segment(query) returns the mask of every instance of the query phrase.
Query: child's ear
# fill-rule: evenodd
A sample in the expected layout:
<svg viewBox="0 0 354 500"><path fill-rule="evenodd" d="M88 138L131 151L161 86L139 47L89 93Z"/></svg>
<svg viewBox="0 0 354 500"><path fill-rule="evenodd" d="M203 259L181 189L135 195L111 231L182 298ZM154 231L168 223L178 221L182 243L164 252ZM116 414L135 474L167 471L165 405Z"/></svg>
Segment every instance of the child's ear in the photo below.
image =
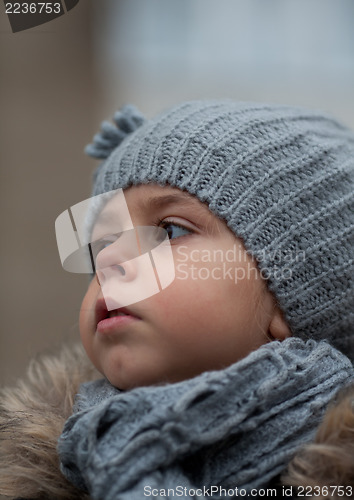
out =
<svg viewBox="0 0 354 500"><path fill-rule="evenodd" d="M268 332L269 336L275 340L279 340L281 341L291 336L291 332L289 326L284 318L282 312L277 305L274 310L273 315L268 328Z"/></svg>

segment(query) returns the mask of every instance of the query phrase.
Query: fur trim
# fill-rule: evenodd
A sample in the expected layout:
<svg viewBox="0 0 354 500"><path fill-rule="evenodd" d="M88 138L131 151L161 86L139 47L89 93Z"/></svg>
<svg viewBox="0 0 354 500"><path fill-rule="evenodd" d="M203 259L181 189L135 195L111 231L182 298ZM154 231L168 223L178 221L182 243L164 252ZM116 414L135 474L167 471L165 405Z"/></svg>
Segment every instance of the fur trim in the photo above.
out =
<svg viewBox="0 0 354 500"><path fill-rule="evenodd" d="M296 486L350 486L354 487L354 383L337 392L337 396L327 410L322 423L318 429L314 442L305 446L295 457L289 465L287 475L283 479L284 484ZM337 500L343 497L335 494L330 497ZM319 500L328 497L315 496Z"/></svg>
<svg viewBox="0 0 354 500"><path fill-rule="evenodd" d="M78 490L68 482L60 472L58 456L56 451L57 443L66 419L71 415L74 398L79 386L82 382L97 379L100 375L89 361L80 345L64 347L59 356L45 356L31 361L26 377L18 382L15 387L2 389L0 395L0 475L1 493L10 498L22 497L27 499L88 500L89 496Z"/></svg>

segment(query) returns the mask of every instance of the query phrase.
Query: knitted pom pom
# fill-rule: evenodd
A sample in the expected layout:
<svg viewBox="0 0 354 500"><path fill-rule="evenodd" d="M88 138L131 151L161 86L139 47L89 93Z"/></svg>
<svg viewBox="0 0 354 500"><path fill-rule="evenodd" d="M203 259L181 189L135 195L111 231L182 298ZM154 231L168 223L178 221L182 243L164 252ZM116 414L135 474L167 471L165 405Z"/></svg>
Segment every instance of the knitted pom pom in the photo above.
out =
<svg viewBox="0 0 354 500"><path fill-rule="evenodd" d="M93 137L93 143L86 146L85 151L86 154L92 157L100 159L106 159L117 146L123 141L125 137L133 132L145 122L144 116L139 112L135 106L127 104L114 114L113 119L116 125L116 126L106 121L102 122L100 132Z"/></svg>

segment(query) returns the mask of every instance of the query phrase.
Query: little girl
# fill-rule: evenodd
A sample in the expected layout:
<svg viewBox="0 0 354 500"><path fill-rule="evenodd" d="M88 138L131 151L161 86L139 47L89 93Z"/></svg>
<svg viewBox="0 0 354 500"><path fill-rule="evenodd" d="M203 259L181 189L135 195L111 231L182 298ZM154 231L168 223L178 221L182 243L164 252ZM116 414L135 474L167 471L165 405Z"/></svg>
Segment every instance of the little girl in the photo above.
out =
<svg viewBox="0 0 354 500"><path fill-rule="evenodd" d="M73 271L90 270L94 275L80 309L80 333L86 353L103 378L80 386L72 416L67 420L57 446L62 473L78 490L55 489L56 498L81 498L141 500L146 497L213 498L266 495L304 444L312 442L327 406L338 390L353 381L354 337L354 136L343 126L326 115L284 106L243 103L198 101L181 104L148 122L130 105L115 114L115 126L106 122L86 152L104 161L95 173L93 199L62 214L57 226L58 243L64 267ZM83 229L79 227L80 209L89 206ZM6 446L14 467L14 440L8 439ZM3 422L9 418L10 393L5 400ZM46 373L55 381L58 372L46 363ZM73 228L72 243L60 242L63 235L68 238L68 228ZM34 488L27 498L41 498L42 490ZM28 458L44 461L30 447ZM86 370L80 381L96 378ZM58 431L51 427L51 438Z"/></svg>

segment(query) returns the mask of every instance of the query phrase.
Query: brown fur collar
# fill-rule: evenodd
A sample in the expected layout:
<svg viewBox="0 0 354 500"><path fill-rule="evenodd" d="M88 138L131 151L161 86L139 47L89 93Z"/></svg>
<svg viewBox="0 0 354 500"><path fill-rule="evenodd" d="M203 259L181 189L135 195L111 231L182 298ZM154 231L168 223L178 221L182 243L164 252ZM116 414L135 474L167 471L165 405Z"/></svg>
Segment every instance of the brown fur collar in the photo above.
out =
<svg viewBox="0 0 354 500"><path fill-rule="evenodd" d="M0 476L1 494L13 499L20 498L43 500L90 500L89 496L78 490L69 483L60 472L56 446L66 419L71 415L74 397L81 382L97 379L101 375L92 367L81 346L64 347L59 356L44 356L31 362L26 377L18 382L16 387L3 389L0 394ZM290 464L287 475L281 479L284 485L350 485L354 486L354 383L340 391L328 409L313 443L307 445L298 453Z"/></svg>
<svg viewBox="0 0 354 500"><path fill-rule="evenodd" d="M306 444L297 454L289 465L287 475L282 479L285 484L296 486L340 486L352 486L352 493L354 499L354 382L348 386L340 390L328 408L323 420L319 427L313 443ZM332 500L343 498L343 492L339 491L328 495ZM321 500L328 497L318 495L316 500ZM349 496L347 489L345 496Z"/></svg>
<svg viewBox="0 0 354 500"><path fill-rule="evenodd" d="M71 415L74 397L81 383L99 377L98 373L92 366L80 346L65 347L58 356L44 356L31 362L26 377L18 382L16 387L3 389L0 395L0 476L1 494L11 498L71 500L88 500L89 496L73 487L64 477L59 470L59 462L56 450L57 440L60 435L66 419Z"/></svg>

